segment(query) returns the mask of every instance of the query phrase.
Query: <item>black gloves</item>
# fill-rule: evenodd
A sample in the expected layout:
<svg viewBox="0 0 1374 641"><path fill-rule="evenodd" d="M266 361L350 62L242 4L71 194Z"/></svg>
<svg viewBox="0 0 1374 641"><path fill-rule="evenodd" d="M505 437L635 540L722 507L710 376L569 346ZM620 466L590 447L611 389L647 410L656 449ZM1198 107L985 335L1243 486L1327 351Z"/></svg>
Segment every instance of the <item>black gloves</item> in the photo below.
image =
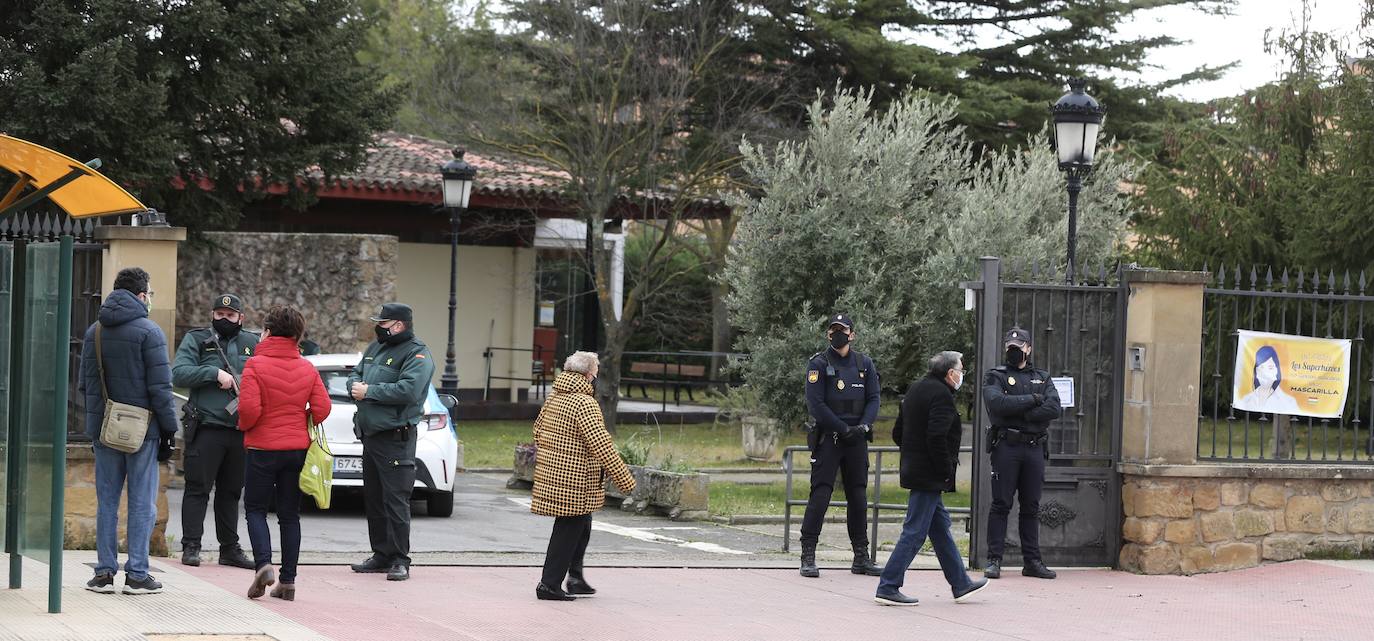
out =
<svg viewBox="0 0 1374 641"><path fill-rule="evenodd" d="M160 439L158 446L157 459L158 462L165 462L171 459L175 450L175 436L165 436Z"/></svg>
<svg viewBox="0 0 1374 641"><path fill-rule="evenodd" d="M1033 393L1032 396L1034 400L1034 405L1038 407L1043 404L1044 400L1044 395L1037 393Z"/></svg>

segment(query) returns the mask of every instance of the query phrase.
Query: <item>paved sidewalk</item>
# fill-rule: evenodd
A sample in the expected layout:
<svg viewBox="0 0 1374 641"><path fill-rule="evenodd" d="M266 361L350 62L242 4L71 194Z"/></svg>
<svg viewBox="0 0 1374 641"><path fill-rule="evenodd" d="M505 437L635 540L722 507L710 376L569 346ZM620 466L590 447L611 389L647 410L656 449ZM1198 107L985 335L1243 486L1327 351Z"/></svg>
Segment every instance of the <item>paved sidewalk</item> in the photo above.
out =
<svg viewBox="0 0 1374 641"><path fill-rule="evenodd" d="M1054 582L1015 576L996 581L982 598L967 604L954 604L939 572L909 572L906 592L923 600L916 608L881 607L870 601L877 579L827 571L817 580L802 579L792 570L734 569L588 569L588 578L602 593L596 597L571 603L539 602L532 593L539 572L534 568L416 567L410 582L391 583L376 575L357 575L340 566L302 568L296 602L265 601L262 606L339 641L371 641L377 638L467 640L548 640L758 641L836 638L870 641L915 639L1061 641L1344 641L1367 637L1374 626L1374 564L1299 561L1237 572L1189 577L1147 577L1101 570L1067 570ZM246 585L242 572L220 567L201 567L194 574L235 593Z"/></svg>
<svg viewBox="0 0 1374 641"><path fill-rule="evenodd" d="M24 587L19 590L0 589L0 641L142 641L146 639L195 639L202 635L240 635L244 638L284 641L325 641L329 638L241 596L241 590L228 591L181 570L181 566L156 557L151 563L152 575L164 584L166 592L153 595L96 594L81 587L91 578L94 551L65 551L62 614L47 615L47 565L26 558L24 568ZM221 582L241 582L245 591L251 572L226 568ZM123 587L123 572L116 577L116 587ZM7 564L9 555L0 554Z"/></svg>

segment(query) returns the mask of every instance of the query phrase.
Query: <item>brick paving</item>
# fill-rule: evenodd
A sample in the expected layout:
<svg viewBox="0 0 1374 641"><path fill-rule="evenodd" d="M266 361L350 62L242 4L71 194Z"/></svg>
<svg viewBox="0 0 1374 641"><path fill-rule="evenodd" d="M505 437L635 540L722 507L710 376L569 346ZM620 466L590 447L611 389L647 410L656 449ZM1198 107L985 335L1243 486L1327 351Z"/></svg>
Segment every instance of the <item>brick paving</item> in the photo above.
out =
<svg viewBox="0 0 1374 641"><path fill-rule="evenodd" d="M817 580L801 579L793 570L733 569L589 568L587 577L602 593L596 597L571 603L539 602L533 596L537 567L416 567L409 583L387 582L379 575L357 575L340 566L303 566L295 603L264 599L261 606L338 641L370 641L377 638L483 640L586 639L640 641L855 639L1027 640L1312 641L1374 638L1374 574L1368 564L1300 561L1235 572L1189 577L1149 577L1102 570L1068 570L1055 581L1030 580L1016 574L995 582L982 599L956 606L938 571L909 572L906 591L923 601L915 608L881 607L870 601L877 579L830 571ZM190 570L193 574L238 596L247 588L245 572L211 566Z"/></svg>

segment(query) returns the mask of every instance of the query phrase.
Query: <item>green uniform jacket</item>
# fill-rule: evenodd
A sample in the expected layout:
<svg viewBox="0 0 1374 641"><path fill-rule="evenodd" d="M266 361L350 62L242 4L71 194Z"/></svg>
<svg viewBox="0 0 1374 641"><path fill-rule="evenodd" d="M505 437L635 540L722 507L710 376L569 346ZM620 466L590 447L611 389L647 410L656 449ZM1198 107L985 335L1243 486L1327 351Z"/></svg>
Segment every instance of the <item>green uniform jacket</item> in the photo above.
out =
<svg viewBox="0 0 1374 641"><path fill-rule="evenodd" d="M355 425L362 434L369 435L398 428L417 425L424 413L424 405L435 368L431 353L423 342L412 336L395 344L375 342L370 345L348 379L349 390L356 381L366 383L369 387L365 398L358 403L354 419Z"/></svg>
<svg viewBox="0 0 1374 641"><path fill-rule="evenodd" d="M199 412L203 424L210 424L237 429L238 417L236 413L231 415L224 408L235 396L235 391L221 389L218 384L218 371L226 369L219 350L222 347L236 377L241 377L245 363L252 355L260 337L255 333L243 330L227 342L219 341L221 345L215 345L218 337L212 328L202 328L187 332L177 351L172 368L172 380L175 387L190 389L189 401Z"/></svg>

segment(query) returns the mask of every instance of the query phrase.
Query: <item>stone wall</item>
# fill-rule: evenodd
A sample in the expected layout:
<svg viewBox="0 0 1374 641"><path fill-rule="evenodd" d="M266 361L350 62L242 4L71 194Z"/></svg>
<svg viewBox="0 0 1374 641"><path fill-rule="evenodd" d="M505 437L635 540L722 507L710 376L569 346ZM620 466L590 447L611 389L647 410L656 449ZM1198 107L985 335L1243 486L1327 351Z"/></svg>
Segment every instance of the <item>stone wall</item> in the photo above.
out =
<svg viewBox="0 0 1374 641"><path fill-rule="evenodd" d="M1210 475L1206 478L1124 474L1123 482L1124 544L1120 554L1120 569L1149 574L1193 574L1253 567L1265 561L1284 561L1312 556L1345 558L1374 555L1374 481L1335 473L1332 478L1313 478L1320 470L1294 472L1299 478L1251 478Z"/></svg>
<svg viewBox="0 0 1374 641"><path fill-rule="evenodd" d="M96 549L96 525L97 507L94 454L89 443L68 445L67 452L64 503L64 549ZM166 491L171 476L167 465L160 463L160 482L156 502L157 515L150 543L150 555L168 557L169 545L166 536L166 529L169 513ZM127 551L127 489L120 502L118 536L120 552Z"/></svg>
<svg viewBox="0 0 1374 641"><path fill-rule="evenodd" d="M396 297L398 242L393 236L368 235L213 232L181 248L178 261L179 294L176 319L178 337L191 328L208 326L213 298L223 293L237 293L244 301L248 327L260 329L263 315L274 303L294 306L306 316L309 337L318 343L324 353L361 351L375 337L368 317Z"/></svg>

